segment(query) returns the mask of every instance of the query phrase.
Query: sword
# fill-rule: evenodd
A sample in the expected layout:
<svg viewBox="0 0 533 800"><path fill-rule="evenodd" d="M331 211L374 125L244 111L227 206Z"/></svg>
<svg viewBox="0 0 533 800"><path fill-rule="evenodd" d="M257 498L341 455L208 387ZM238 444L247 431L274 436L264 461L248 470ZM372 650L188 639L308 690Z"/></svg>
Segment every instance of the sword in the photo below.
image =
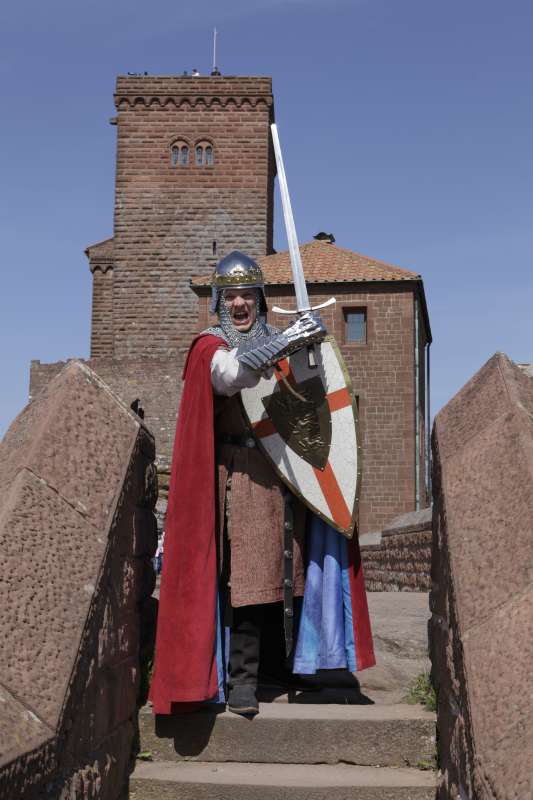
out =
<svg viewBox="0 0 533 800"><path fill-rule="evenodd" d="M285 310L273 305L273 313L295 315L295 313L300 316L305 313L327 307L335 303L336 299L332 297L328 301L313 307L310 304L301 259L286 177L277 128L276 124L272 124L271 129L279 182L285 226L288 242L291 265L296 297L296 310Z"/></svg>

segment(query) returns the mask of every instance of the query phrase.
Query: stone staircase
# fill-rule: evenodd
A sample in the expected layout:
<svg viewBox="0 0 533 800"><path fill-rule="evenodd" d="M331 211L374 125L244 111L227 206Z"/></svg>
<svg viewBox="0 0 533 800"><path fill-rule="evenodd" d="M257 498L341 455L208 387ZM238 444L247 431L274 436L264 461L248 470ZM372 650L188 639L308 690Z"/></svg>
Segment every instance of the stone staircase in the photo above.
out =
<svg viewBox="0 0 533 800"><path fill-rule="evenodd" d="M362 672L361 691L344 688L280 695L263 693L259 716L251 720L220 709L220 713L199 712L175 717L158 717L156 724L148 706L140 712L141 751L149 755L150 760L138 761L130 782L130 800L325 800L435 800L436 774L431 768L435 755L435 715L418 706L402 702L411 675L416 675L425 665L425 619L427 615L424 599L405 593L388 593L389 597L374 598L373 626L379 667ZM390 612L392 608L403 618L394 635Z"/></svg>

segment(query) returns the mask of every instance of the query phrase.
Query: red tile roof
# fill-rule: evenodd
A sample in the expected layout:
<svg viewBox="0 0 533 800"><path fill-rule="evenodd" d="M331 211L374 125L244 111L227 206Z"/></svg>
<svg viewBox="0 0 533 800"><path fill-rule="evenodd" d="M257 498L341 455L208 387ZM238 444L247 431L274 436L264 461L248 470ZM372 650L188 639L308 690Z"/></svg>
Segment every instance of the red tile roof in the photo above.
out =
<svg viewBox="0 0 533 800"><path fill-rule="evenodd" d="M421 276L416 272L390 265L385 263L323 241L313 241L300 246L300 250L305 277L307 284L320 283L421 280ZM284 251L258 259L264 275L266 284L283 284L292 283L292 275L289 252ZM194 277L190 283L199 286L209 285L209 277Z"/></svg>

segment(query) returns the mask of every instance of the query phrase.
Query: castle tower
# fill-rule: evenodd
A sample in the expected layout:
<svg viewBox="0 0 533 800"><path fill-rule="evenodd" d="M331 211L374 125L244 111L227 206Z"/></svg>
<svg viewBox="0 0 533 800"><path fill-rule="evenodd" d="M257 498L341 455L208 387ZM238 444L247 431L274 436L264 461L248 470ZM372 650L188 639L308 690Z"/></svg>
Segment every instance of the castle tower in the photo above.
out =
<svg viewBox="0 0 533 800"><path fill-rule="evenodd" d="M91 349L90 367L129 405L139 399L145 411L145 420L156 439L158 469L163 487L168 479L184 356L194 335L209 325L209 276L218 258L233 249L240 248L261 261L269 304L291 307L294 302L289 252L273 254L273 193L275 166L269 127L274 112L270 77L119 76L116 88L117 161L114 236L86 249L93 278ZM360 532L379 532L394 516L421 509L428 502L429 472L428 434L430 418L428 380L431 334L422 279L418 274L333 245L334 237L321 233L315 242L301 246L306 278L313 305L336 295L337 305L324 311L325 323L340 345L358 400L364 458L360 511ZM34 397L65 364L43 364L34 360L31 370L30 393ZM270 322L284 324L276 316Z"/></svg>
<svg viewBox="0 0 533 800"><path fill-rule="evenodd" d="M93 302L91 357L122 359L143 356L172 359L184 355L197 328L197 301L188 284L192 275L208 274L220 257L236 247L257 258L272 252L274 159L269 140L269 125L274 116L271 78L231 77L119 76L115 95L117 135L116 185L113 239L87 249L93 276Z"/></svg>

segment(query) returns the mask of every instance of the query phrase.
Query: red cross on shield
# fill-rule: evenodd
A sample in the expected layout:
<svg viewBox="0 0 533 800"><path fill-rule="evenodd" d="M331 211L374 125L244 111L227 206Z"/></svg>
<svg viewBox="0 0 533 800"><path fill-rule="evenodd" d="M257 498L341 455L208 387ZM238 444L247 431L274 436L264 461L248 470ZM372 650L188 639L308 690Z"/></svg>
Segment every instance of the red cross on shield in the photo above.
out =
<svg viewBox="0 0 533 800"><path fill-rule="evenodd" d="M328 335L320 345L315 345L315 363L311 365L307 348L302 348L277 364L270 377L263 377L255 387L241 390L242 404L251 429L262 450L280 478L312 511L349 539L353 536L356 525L361 468L361 450L359 441L357 407L348 372L334 338Z"/></svg>

